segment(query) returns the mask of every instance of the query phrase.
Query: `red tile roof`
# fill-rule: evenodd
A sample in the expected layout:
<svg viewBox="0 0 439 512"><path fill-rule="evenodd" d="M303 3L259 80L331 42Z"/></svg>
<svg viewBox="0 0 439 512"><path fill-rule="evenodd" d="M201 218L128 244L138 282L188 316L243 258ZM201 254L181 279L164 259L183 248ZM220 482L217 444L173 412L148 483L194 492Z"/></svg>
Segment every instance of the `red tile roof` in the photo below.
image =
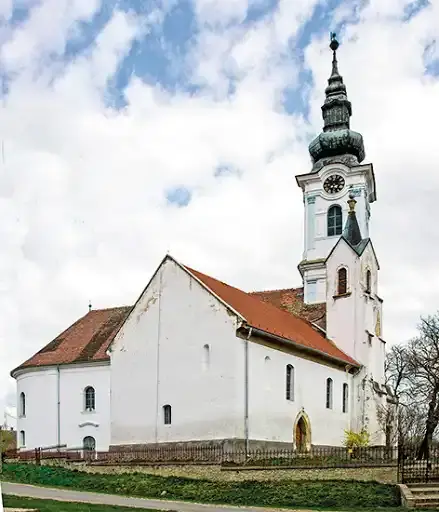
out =
<svg viewBox="0 0 439 512"><path fill-rule="evenodd" d="M256 296L240 290L190 268L184 267L203 283L220 298L242 316L250 326L293 342L306 348L316 350L329 356L340 360L352 365L359 366L357 362L341 350L331 341L312 327L310 322L260 299Z"/></svg>
<svg viewBox="0 0 439 512"><path fill-rule="evenodd" d="M318 305L314 308L303 304L303 288L247 293L185 266L185 269L198 279L222 300L243 317L250 326L281 337L309 349L313 349L352 365L359 366L356 362L312 326L310 322L320 323L326 315L325 305ZM24 368L73 363L105 361L109 359L106 352L113 339L132 309L132 305L100 310L93 310L78 320L32 357L15 369L12 373Z"/></svg>
<svg viewBox="0 0 439 512"><path fill-rule="evenodd" d="M119 307L109 309L93 310L78 320L32 357L15 369L12 373L22 368L74 363L109 360L106 351L116 333L133 307Z"/></svg>
<svg viewBox="0 0 439 512"><path fill-rule="evenodd" d="M276 290L258 291L249 293L249 294L288 312L296 315L312 323L317 325L324 330L326 330L326 303L308 304L304 304L304 290L302 286L298 288L292 288Z"/></svg>

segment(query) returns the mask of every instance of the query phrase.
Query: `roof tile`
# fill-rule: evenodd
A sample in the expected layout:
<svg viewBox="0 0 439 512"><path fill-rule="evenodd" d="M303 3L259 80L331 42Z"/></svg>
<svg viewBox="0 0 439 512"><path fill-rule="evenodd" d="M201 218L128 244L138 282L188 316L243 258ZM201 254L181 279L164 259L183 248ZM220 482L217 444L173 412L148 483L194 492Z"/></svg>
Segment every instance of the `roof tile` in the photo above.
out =
<svg viewBox="0 0 439 512"><path fill-rule="evenodd" d="M310 321L324 328L326 313L326 304L307 305L303 303L303 288L277 290L247 293L186 266L184 268L203 283L208 288L243 317L251 326L294 342L304 347L314 349L353 365L359 365L355 361L314 328ZM73 324L33 356L15 369L12 373L23 368L108 360L107 350L118 331L132 310L132 306L121 307L91 311Z"/></svg>
<svg viewBox="0 0 439 512"><path fill-rule="evenodd" d="M331 357L336 358L352 365L358 366L357 362L341 350L330 340L314 329L310 322L282 309L262 300L253 294L247 293L190 268L184 267L244 318L250 326L281 337L307 348L319 351Z"/></svg>
<svg viewBox="0 0 439 512"><path fill-rule="evenodd" d="M131 311L132 307L120 307L111 309L93 310L78 320L33 356L18 367L12 373L19 369L38 366L46 366L79 362L101 361L108 360L106 351L117 331Z"/></svg>
<svg viewBox="0 0 439 512"><path fill-rule="evenodd" d="M326 330L326 303L308 304L304 303L304 290L302 286L298 288L291 288L276 290L259 291L251 292L249 294L258 298L263 301L271 304L290 313L292 313L318 326L324 330Z"/></svg>

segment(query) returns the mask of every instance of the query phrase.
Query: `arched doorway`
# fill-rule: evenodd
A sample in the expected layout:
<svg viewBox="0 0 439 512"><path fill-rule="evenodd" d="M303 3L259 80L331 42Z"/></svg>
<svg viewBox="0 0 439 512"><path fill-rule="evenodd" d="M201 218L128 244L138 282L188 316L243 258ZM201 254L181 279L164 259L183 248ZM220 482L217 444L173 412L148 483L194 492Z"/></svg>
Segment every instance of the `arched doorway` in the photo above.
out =
<svg viewBox="0 0 439 512"><path fill-rule="evenodd" d="M85 460L91 460L96 458L96 442L94 437L90 436L86 436L83 440L83 456Z"/></svg>
<svg viewBox="0 0 439 512"><path fill-rule="evenodd" d="M88 436L83 439L83 449L89 451L95 451L96 446L96 442L94 438L92 436Z"/></svg>
<svg viewBox="0 0 439 512"><path fill-rule="evenodd" d="M294 443L297 451L304 452L310 450L311 446L311 432L309 419L305 413L301 412L298 416L295 423L294 428Z"/></svg>

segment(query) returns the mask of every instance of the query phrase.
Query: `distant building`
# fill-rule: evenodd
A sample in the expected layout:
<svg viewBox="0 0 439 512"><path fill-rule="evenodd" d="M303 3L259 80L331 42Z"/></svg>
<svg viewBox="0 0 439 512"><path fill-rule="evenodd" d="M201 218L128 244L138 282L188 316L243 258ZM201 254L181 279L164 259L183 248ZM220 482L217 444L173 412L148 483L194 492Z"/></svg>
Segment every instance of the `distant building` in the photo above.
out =
<svg viewBox="0 0 439 512"><path fill-rule="evenodd" d="M17 380L19 446L26 448L63 444L74 447L85 446L104 450L112 446L129 446L162 443L224 443L253 446L287 444L303 449L312 445L341 446L345 430L369 430L372 444L384 445L384 432L378 421L378 409L388 401L384 375L385 342L382 336L382 300L378 293L379 265L369 233L370 205L377 199L373 164L363 162L365 154L362 136L350 129L351 106L336 61L337 41L332 39L333 62L323 107L324 130L309 144L312 166L308 173L295 176L303 192L305 213L305 248L298 267L304 283L302 288L247 293L192 269L166 255L134 306L91 311L11 373Z"/></svg>

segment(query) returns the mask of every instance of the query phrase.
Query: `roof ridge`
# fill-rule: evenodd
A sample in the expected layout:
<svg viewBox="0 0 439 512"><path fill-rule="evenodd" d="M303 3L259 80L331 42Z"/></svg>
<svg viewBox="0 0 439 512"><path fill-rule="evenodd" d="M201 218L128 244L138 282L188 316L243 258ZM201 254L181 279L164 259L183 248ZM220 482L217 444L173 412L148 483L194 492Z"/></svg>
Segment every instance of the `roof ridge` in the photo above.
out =
<svg viewBox="0 0 439 512"><path fill-rule="evenodd" d="M115 310L120 309L125 309L134 307L132 305L128 306L129 305L123 305L125 306L120 306L110 307L106 308L92 309L87 313L83 316L88 316L86 315L92 312L98 312Z"/></svg>
<svg viewBox="0 0 439 512"><path fill-rule="evenodd" d="M298 286L300 287L281 288L279 289L269 289L256 291L246 292L247 293L250 295L261 293L276 292L288 291L295 290L299 290L305 288L302 286Z"/></svg>

